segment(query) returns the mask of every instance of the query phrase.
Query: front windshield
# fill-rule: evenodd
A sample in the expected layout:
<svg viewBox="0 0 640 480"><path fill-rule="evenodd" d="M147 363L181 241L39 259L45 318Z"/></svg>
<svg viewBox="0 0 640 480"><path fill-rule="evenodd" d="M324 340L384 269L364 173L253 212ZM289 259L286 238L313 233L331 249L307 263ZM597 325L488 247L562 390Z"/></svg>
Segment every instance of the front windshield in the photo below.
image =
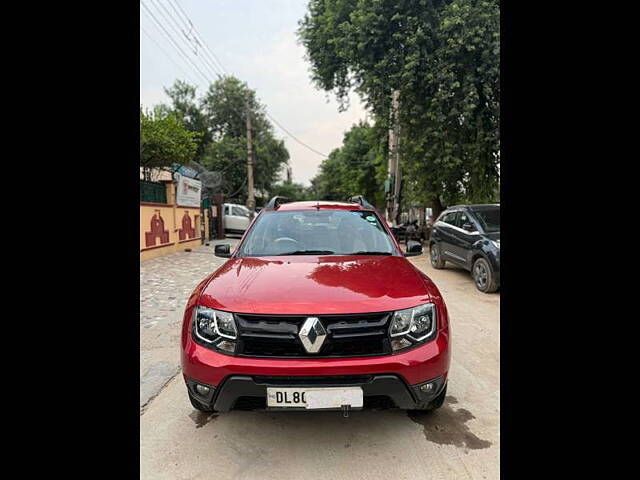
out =
<svg viewBox="0 0 640 480"><path fill-rule="evenodd" d="M303 211L266 212L259 217L243 243L239 252L241 256L309 255L346 255L353 254L390 255L394 253L392 240L381 224L376 214L369 211L328 210L307 210Z"/></svg>
<svg viewBox="0 0 640 480"><path fill-rule="evenodd" d="M500 232L500 207L494 207L496 208L475 210L473 211L481 224L481 225L485 233L493 233Z"/></svg>

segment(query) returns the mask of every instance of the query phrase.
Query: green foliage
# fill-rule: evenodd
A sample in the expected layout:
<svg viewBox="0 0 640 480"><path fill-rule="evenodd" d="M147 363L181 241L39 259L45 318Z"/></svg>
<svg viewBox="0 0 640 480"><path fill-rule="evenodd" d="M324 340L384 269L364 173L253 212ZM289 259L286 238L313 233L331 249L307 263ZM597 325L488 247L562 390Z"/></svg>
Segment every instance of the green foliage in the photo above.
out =
<svg viewBox="0 0 640 480"><path fill-rule="evenodd" d="M494 201L499 188L499 0L310 0L307 13L301 22L298 33L312 66L312 79L320 88L334 92L344 109L349 91L355 88L377 120L375 125L382 133L389 125L391 92L399 89L402 172L405 179L405 198L421 202Z"/></svg>
<svg viewBox="0 0 640 480"><path fill-rule="evenodd" d="M254 185L257 191L270 191L279 178L283 167L290 157L283 141L275 138L273 129L265 114L265 108L256 98L255 92L237 78L227 76L211 84L202 98L196 100L196 88L184 82L176 81L172 87L165 90L172 100L171 106L164 106L167 110L181 118L188 128L201 132L202 140L198 147L197 161L208 169L223 172L223 192L241 202L246 201L247 189L247 131L246 123L247 107L252 120L254 160Z"/></svg>
<svg viewBox="0 0 640 480"><path fill-rule="evenodd" d="M141 108L140 113L140 164L144 169L169 167L174 163L184 165L194 158L196 151L199 134L186 129L182 123L175 115L169 114L163 115L145 112Z"/></svg>
<svg viewBox="0 0 640 480"><path fill-rule="evenodd" d="M499 97L499 6L497 1L456 0L443 9L437 31L438 45L430 62L427 88L430 93L429 102L421 101L417 95L406 94L407 107L403 111L403 126L406 125L407 139L404 149L407 171L411 173L419 190L439 193L446 203L496 201L499 190Z"/></svg>
<svg viewBox="0 0 640 480"><path fill-rule="evenodd" d="M274 185L270 193L270 197L277 196L282 196L294 201L299 201L314 200L316 199L311 191L302 184L293 182L285 182L287 181Z"/></svg>
<svg viewBox="0 0 640 480"><path fill-rule="evenodd" d="M283 141L275 138L272 126L266 118L264 106L258 102L254 91L234 77L225 77L212 84L201 102L202 108L213 139L202 158L202 162L209 170L220 170L224 172L225 193L241 199L246 199L247 158L246 116L247 106L252 122L254 161L254 185L257 190L270 191L279 178L283 167L290 158Z"/></svg>
<svg viewBox="0 0 640 480"><path fill-rule="evenodd" d="M208 128L207 122L204 114L198 105L196 98L196 87L191 85L183 81L176 80L171 88L165 88L164 90L171 100L171 107L163 105L162 107L179 118L189 131L200 133L200 138L198 144L195 161L199 162L203 155L206 147L211 141L211 133Z"/></svg>
<svg viewBox="0 0 640 480"><path fill-rule="evenodd" d="M382 182L385 177L380 175L380 170L384 171L386 167L384 156L384 142L380 142L380 132L375 128L364 122L360 122L345 133L342 146L332 151L328 158L321 163L319 173L312 181L311 193L319 200L336 200L343 201L354 195L363 195L374 205L381 206L384 202L382 190Z"/></svg>

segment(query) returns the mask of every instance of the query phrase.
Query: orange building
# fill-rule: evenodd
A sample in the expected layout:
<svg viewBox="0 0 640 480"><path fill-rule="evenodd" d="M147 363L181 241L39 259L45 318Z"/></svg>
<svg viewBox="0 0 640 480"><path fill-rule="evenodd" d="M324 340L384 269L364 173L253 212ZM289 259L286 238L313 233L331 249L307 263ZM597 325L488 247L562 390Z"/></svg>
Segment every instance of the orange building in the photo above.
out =
<svg viewBox="0 0 640 480"><path fill-rule="evenodd" d="M176 194L174 181L165 180L166 194L167 203L140 202L140 257L141 261L167 254L180 251L197 246L201 244L201 228L202 216L200 208L188 206L180 206L176 204ZM208 231L208 222L205 215L205 232Z"/></svg>

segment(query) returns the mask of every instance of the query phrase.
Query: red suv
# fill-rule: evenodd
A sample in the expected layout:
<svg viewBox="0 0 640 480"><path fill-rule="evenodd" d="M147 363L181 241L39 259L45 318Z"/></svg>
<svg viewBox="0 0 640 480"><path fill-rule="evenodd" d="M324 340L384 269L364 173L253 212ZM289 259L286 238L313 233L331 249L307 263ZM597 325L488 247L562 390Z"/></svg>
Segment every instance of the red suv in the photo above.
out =
<svg viewBox="0 0 640 480"><path fill-rule="evenodd" d="M189 298L184 315L181 342L182 370L191 403L198 410L208 412L236 409L343 410L367 408L393 408L431 410L441 406L445 398L450 357L449 323L446 305L439 291L430 279L403 257L422 254L422 245L410 241L404 254L379 213L360 196L353 202L305 202L283 203L281 197L276 197L257 215L233 253L228 245L215 245L216 255L230 259L200 283Z"/></svg>

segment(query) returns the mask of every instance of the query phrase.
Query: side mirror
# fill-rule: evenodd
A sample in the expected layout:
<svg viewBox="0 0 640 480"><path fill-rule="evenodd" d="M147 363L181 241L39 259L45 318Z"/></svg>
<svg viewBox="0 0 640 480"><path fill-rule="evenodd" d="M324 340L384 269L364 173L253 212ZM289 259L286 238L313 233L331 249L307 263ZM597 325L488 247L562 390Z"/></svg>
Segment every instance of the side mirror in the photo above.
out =
<svg viewBox="0 0 640 480"><path fill-rule="evenodd" d="M406 250L404 254L405 257L421 255L423 252L422 248L422 244L419 242L411 240L407 242L407 246Z"/></svg>
<svg viewBox="0 0 640 480"><path fill-rule="evenodd" d="M464 223L462 227L464 231L472 232L476 231L475 227L470 223Z"/></svg>
<svg viewBox="0 0 640 480"><path fill-rule="evenodd" d="M218 244L220 245L215 245L214 249L215 253L215 256L225 258L230 258L231 256L230 245L228 244Z"/></svg>

